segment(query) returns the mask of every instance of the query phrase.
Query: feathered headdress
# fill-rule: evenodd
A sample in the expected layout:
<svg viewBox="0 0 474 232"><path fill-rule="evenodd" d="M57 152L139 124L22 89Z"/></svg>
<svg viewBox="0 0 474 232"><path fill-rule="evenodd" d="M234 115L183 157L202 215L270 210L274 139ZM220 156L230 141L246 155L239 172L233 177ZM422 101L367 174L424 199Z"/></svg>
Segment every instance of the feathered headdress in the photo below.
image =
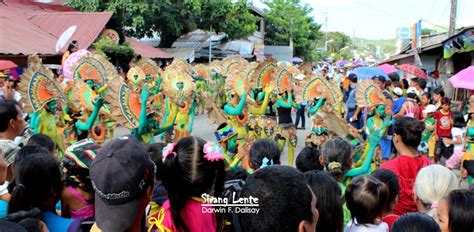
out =
<svg viewBox="0 0 474 232"><path fill-rule="evenodd" d="M54 79L54 75L51 70L45 67L42 63L41 59L37 55L33 55L29 57L29 62L30 66L25 71L22 75L21 80L22 80L19 85L19 91L21 95L27 98L25 102L25 112L32 112L37 111L41 109L49 102L53 100L58 100L66 102L66 97L63 92L62 88Z"/></svg>
<svg viewBox="0 0 474 232"><path fill-rule="evenodd" d="M258 64L258 65L252 75L250 80L251 82L251 87L254 88L262 88L274 81L274 74L276 71L277 66L275 60L271 59L270 59Z"/></svg>
<svg viewBox="0 0 474 232"><path fill-rule="evenodd" d="M98 54L91 53L79 59L71 68L71 72L73 75L73 79L89 80L93 80L98 84L103 86L104 85L116 77L117 73L113 65L105 58Z"/></svg>
<svg viewBox="0 0 474 232"><path fill-rule="evenodd" d="M334 84L329 82L323 77L320 75L312 74L307 76L304 80L300 82L296 88L296 101L299 103L305 101L311 101L315 99L322 98L326 98L326 102L333 110L337 111L342 103L343 95L340 89Z"/></svg>
<svg viewBox="0 0 474 232"><path fill-rule="evenodd" d="M372 107L377 105L384 104L384 96L382 90L378 88L372 80L365 80L363 81L359 81L358 84L356 91L356 100L359 107Z"/></svg>

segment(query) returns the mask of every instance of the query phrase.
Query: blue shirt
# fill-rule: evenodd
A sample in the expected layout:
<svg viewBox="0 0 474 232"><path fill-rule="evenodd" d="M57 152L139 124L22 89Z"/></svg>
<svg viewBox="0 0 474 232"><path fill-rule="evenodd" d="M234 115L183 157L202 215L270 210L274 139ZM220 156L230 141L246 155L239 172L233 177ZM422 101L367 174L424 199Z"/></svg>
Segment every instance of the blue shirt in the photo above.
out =
<svg viewBox="0 0 474 232"><path fill-rule="evenodd" d="M349 93L349 94L346 104L348 108L348 110L352 111L353 109L354 111L357 106L357 103L355 95L355 89L351 89Z"/></svg>
<svg viewBox="0 0 474 232"><path fill-rule="evenodd" d="M80 220L77 220L66 218L61 217L52 212L48 211L43 213L42 220L46 225L50 232L65 232L80 231Z"/></svg>
<svg viewBox="0 0 474 232"><path fill-rule="evenodd" d="M393 102L393 114L395 114L399 113L404 103L407 99L406 97L401 97L399 98L394 101Z"/></svg>

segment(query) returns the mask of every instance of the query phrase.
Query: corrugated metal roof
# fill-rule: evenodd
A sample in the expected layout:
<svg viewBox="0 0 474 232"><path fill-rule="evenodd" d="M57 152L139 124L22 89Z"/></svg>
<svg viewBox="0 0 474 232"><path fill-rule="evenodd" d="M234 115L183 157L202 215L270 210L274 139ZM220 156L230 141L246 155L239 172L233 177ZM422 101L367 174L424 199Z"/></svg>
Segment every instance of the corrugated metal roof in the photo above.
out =
<svg viewBox="0 0 474 232"><path fill-rule="evenodd" d="M174 57L170 54L166 52L156 48L152 47L137 40L132 38L126 37L126 41L130 43L130 45L135 52L145 58L161 58L170 59Z"/></svg>
<svg viewBox="0 0 474 232"><path fill-rule="evenodd" d="M69 41L77 40L80 49L87 49L97 38L105 27L105 26L112 16L112 12L84 13L86 12L62 12L58 13L43 13L29 14L28 19L40 28L58 38L65 30L72 26L78 26L72 37ZM62 53L67 50L67 46L64 46L61 50ZM69 42L65 43L69 45Z"/></svg>
<svg viewBox="0 0 474 232"><path fill-rule="evenodd" d="M26 55L36 53L48 55L52 54L56 54L55 49L56 37L42 30L26 19L24 10L20 10L15 8L5 7L0 4L0 54L22 54Z"/></svg>

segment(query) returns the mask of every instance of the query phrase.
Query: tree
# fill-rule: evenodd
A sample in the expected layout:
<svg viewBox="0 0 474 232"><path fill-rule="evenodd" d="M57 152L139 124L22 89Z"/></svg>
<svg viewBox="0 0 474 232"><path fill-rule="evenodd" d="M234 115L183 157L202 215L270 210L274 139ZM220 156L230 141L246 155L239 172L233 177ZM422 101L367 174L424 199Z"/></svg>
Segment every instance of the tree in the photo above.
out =
<svg viewBox="0 0 474 232"><path fill-rule="evenodd" d="M253 15L249 12L250 6L249 0L239 0L233 3L233 0L90 0L86 1L80 0L72 0L67 4L81 11L109 11L114 13L114 15L124 28L125 35L140 38L146 36L151 37L154 32L158 32L161 38L160 47L170 47L173 42L180 36L196 29L208 30L212 27L213 31L227 33L231 39L237 39L252 35L256 28L257 17Z"/></svg>
<svg viewBox="0 0 474 232"><path fill-rule="evenodd" d="M288 45L290 40L294 42L294 55L302 58L306 60L317 60L316 42L322 35L319 31L320 27L309 14L313 9L307 5L302 5L299 0L265 0L264 2L270 9L265 11L267 23L266 26L266 44L273 45Z"/></svg>

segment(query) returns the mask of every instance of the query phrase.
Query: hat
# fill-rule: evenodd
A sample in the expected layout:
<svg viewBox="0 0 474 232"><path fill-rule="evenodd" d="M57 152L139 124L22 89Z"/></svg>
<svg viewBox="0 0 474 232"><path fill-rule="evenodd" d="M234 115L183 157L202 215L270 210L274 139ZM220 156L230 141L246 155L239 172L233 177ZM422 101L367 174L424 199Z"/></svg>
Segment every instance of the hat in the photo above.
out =
<svg viewBox="0 0 474 232"><path fill-rule="evenodd" d="M350 73L347 78L351 81L354 82L358 81L357 80L357 75L354 73Z"/></svg>
<svg viewBox="0 0 474 232"><path fill-rule="evenodd" d="M230 125L226 123L222 123L214 133L214 134L216 138L217 142L224 142L237 135L237 134L234 130Z"/></svg>
<svg viewBox="0 0 474 232"><path fill-rule="evenodd" d="M409 87L407 90L407 94L412 93L416 93L414 94L418 95L418 90L417 92L416 88L413 87Z"/></svg>
<svg viewBox="0 0 474 232"><path fill-rule="evenodd" d="M373 76L372 79L373 80L377 80L383 83L385 83L387 81L385 77L381 75L375 75L377 76Z"/></svg>
<svg viewBox="0 0 474 232"><path fill-rule="evenodd" d="M432 113L436 112L437 108L435 105L431 104L429 105L425 106L427 107L422 111L424 114Z"/></svg>
<svg viewBox="0 0 474 232"><path fill-rule="evenodd" d="M95 191L95 218L97 226L104 231L124 231L129 228L133 223L138 212L141 197L145 193L149 186L153 185L154 175L154 164L149 157L144 146L133 135L127 135L112 140L105 144L99 151L90 168L90 174L93 187Z"/></svg>
<svg viewBox="0 0 474 232"><path fill-rule="evenodd" d="M403 90L401 88L397 87L395 87L392 92L396 95L398 96L402 96L403 94Z"/></svg>

